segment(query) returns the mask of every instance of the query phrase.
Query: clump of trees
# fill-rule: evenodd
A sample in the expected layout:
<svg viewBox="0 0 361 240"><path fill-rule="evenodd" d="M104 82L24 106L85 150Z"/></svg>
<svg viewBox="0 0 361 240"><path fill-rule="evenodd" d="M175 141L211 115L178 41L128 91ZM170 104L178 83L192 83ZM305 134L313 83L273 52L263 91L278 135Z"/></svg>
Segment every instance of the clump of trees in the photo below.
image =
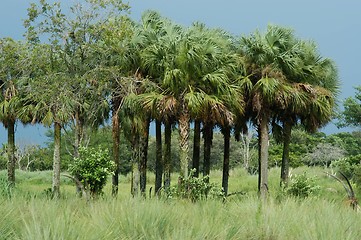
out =
<svg viewBox="0 0 361 240"><path fill-rule="evenodd" d="M0 53L1 104L0 119L9 130L8 159L9 182L15 183L15 168L13 126L16 121L39 123L53 127L53 192L55 197L60 195L60 174L65 146L69 163L74 159L81 159L80 147L90 143L91 129L95 131L111 117L111 132L104 141L112 145L111 152L115 167L112 180L112 192L115 196L118 191L118 175L123 170L130 169L132 176L131 193L135 196L146 191L146 176L149 158L153 154L156 179L155 190L170 188L170 172L179 166L179 185L187 178L190 168L195 169L194 176L208 176L211 168L212 148L221 141L222 149L217 149L216 154L224 153L216 165L223 170L222 184L223 192L227 196L229 170L238 158L231 157L232 134L242 146L245 168L252 169L250 147L258 148L258 157L256 171L259 175L258 189L262 197L266 199L268 186L268 169L270 165L270 131L277 142L282 144L281 157L273 161L281 166L281 183L287 185L290 164L298 164L292 146L292 130L300 124L307 132L315 132L330 121L333 116L339 83L334 62L320 55L314 42L298 38L292 29L271 25L263 32L256 31L248 36L238 38L220 29L213 29L197 22L189 26L181 26L153 11L146 11L139 22L130 19L127 13L129 6L119 1L87 0L64 11L59 1L51 4L43 0L39 2L31 4L24 24L26 28L26 42L18 42L4 38L0 43ZM156 123L155 142L150 141L149 128L151 121ZM65 145L62 136L64 131L69 131L72 138L70 145ZM255 142L247 134L249 124L257 133ZM148 157L150 145L155 148ZM127 154L122 154L121 148L128 149ZM174 150L175 142L178 147L176 155ZM190 127L193 122L194 126L193 133ZM121 140L128 141L125 146ZM177 128L177 134L171 132Z"/></svg>

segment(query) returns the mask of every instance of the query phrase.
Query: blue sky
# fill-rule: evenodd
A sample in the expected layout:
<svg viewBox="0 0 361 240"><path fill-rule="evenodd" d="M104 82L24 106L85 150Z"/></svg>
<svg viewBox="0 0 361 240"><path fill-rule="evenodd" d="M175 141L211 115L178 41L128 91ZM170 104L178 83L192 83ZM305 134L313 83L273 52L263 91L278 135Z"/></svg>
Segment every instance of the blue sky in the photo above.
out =
<svg viewBox="0 0 361 240"><path fill-rule="evenodd" d="M296 1L286 0L256 0L252 1L246 0L165 0L129 0L132 18L139 19L143 11L149 9L157 10L163 15L170 18L176 22L185 25L189 25L195 21L200 21L211 27L220 27L235 35L246 35L257 29L263 31L269 23L290 27L295 30L296 35L304 39L310 39L316 42L322 55L333 59L338 67L341 84L340 100L354 95L354 86L361 85L360 77L361 71L359 56L361 55L361 46L360 42L361 36L361 1L357 0L342 1L338 0L319 1L311 0ZM0 0L0 37L11 37L17 39L22 39L22 34L24 30L22 26L22 19L26 18L26 9L32 1L24 0ZM17 143L42 143L44 139L44 128L37 126L24 127L19 123L16 139ZM6 142L6 131L0 126L0 143ZM328 133L339 131L334 125L330 124L323 130ZM62 3L75 2L71 0L63 0Z"/></svg>

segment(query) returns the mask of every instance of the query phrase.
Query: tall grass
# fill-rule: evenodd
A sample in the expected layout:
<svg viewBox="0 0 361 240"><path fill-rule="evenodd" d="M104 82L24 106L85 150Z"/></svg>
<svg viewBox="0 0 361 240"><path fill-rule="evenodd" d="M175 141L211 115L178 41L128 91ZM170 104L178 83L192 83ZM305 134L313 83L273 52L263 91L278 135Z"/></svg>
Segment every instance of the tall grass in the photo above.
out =
<svg viewBox="0 0 361 240"><path fill-rule="evenodd" d="M29 200L19 199L13 200L1 205L0 212L3 217L0 221L1 227L1 239L122 239L361 239L360 218L359 214L345 206L319 199L308 199L301 201L290 199L280 202L269 201L263 204L254 198L246 198L242 200L223 203L219 201L205 201L194 203L186 201L163 201L155 199L148 200L138 199L105 199L87 203L79 199L62 200L33 199Z"/></svg>
<svg viewBox="0 0 361 240"><path fill-rule="evenodd" d="M44 177L45 182L32 180L31 176L19 176L19 175L33 174L34 178L42 178L37 174L19 172L18 184L10 199L4 195L0 195L0 239L176 239L361 239L361 220L360 215L351 209L343 200L342 186L322 173L322 169L310 169L309 176L316 176L319 183L337 190L331 194L342 195L339 199L335 198L330 194L301 200L287 197L275 198L279 178L277 169L270 171L270 184L271 196L267 202L261 203L252 191L256 191L256 176L250 176L241 170L235 170L231 172L230 188L234 191L245 191L252 189L249 194L229 197L225 202L215 200L201 201L195 203L185 200L143 199L131 198L129 192L129 186L125 177L121 178L120 195L117 199L110 198L107 194L102 198L90 202L75 197L75 190L70 182L63 182L62 186L63 198L56 200L48 199L45 194L35 194L36 189L29 186L39 186L46 187L48 177ZM210 179L218 179L219 172L214 172ZM301 169L299 173L303 172L309 169Z"/></svg>

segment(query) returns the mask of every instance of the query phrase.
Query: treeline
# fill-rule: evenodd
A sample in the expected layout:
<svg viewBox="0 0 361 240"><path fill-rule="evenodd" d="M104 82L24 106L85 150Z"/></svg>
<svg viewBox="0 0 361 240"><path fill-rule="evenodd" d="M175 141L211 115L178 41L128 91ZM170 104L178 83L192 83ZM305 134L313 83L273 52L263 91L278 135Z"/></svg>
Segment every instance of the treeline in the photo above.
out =
<svg viewBox="0 0 361 240"><path fill-rule="evenodd" d="M73 132L72 144L66 150L75 158L79 158L79 147L87 145L86 128L98 129L111 115L111 134L105 138L112 146L112 158L116 167L112 178L113 195L117 194L119 173L128 168L130 159L132 178L132 195L146 190L146 171L149 164L149 147L153 146L149 136L149 125L154 120L156 127L155 152L156 191L162 187L169 188L171 170L179 168L179 185L188 177L190 168L195 169L194 176L209 175L212 157L217 153L217 165L223 170L222 187L227 196L229 170L233 163L231 156L231 136L251 147L257 146L257 163L254 171L259 174L258 189L263 197L267 197L268 181L268 169L270 165L269 136L271 131L276 140L282 143L282 157L274 161L281 166L281 182L287 184L290 164L294 153L291 143L292 129L301 124L306 131L313 132L328 123L334 115L336 96L339 85L336 67L332 60L321 56L314 42L298 38L292 29L271 25L263 32L256 31L248 36L236 37L220 29L212 29L198 21L190 26L181 26L153 11L145 11L140 21L133 21L128 14L129 6L120 1L90 0L63 10L59 2L51 4L43 0L38 3L30 5L27 18L24 22L26 41L17 41L7 38L0 41L0 75L2 92L0 106L0 119L8 131L7 156L8 181L15 184L15 155L14 132L15 122L38 123L53 127L53 154L52 166L54 173L52 190L55 197L60 195L60 178L62 151L65 151L61 136L63 131L70 128ZM247 136L249 123L256 129L257 142L248 142L242 137ZM190 142L190 122L194 122L193 147ZM222 149L214 149L214 142L222 137ZM174 140L173 128L178 130L178 141ZM203 143L203 161L201 161L201 138ZM129 156L123 156L125 149L129 150ZM174 145L179 149L174 157ZM216 127L220 129L220 133L213 132ZM249 162L247 168L255 165ZM244 157L251 156L249 151Z"/></svg>

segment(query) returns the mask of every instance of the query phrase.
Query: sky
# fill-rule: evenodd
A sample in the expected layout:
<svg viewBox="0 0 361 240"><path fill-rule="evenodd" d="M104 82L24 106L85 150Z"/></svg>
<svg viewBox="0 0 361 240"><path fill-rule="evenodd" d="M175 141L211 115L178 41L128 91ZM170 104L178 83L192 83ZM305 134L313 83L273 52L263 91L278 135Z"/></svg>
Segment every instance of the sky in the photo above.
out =
<svg viewBox="0 0 361 240"><path fill-rule="evenodd" d="M304 0L300 1L284 0L222 0L130 0L131 15L134 19L139 20L143 11L149 9L156 10L163 15L182 25L187 26L196 21L202 22L211 27L221 28L237 36L248 35L256 30L265 31L268 24L275 24L295 29L295 35L301 38L315 41L322 56L333 59L338 67L341 85L339 97L341 106L344 98L354 96L355 91L353 87L361 85L361 70L359 56L361 56L361 46L360 42L361 36L361 0L348 0L344 1L336 0L323 1L319 0ZM26 10L34 0L0 0L0 37L11 37L21 41L24 30L22 20L26 18ZM17 124L16 140L17 144L43 144L46 139L44 134L47 129L41 126L24 126ZM348 131L352 129L338 129L332 123L321 130L328 134L341 131ZM0 144L6 142L6 130L0 125ZM72 0L61 0L62 3L75 2Z"/></svg>

